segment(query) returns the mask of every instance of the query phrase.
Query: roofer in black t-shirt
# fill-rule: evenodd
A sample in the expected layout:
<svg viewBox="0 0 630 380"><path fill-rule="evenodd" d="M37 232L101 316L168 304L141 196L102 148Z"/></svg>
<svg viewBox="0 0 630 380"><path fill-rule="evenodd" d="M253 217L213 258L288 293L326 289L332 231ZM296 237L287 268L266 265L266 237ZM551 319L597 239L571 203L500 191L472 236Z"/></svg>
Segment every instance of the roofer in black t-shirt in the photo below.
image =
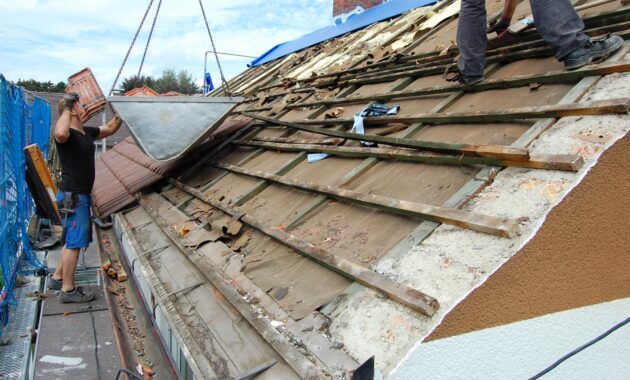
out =
<svg viewBox="0 0 630 380"><path fill-rule="evenodd" d="M90 196L95 178L95 150L94 141L105 138L115 133L120 128L121 119L117 117L113 118L107 125L99 127L84 127L75 109L75 105L79 99L78 94L72 93L65 95L58 105L60 117L55 126L54 136L61 164L62 172L57 200L64 225L65 244L55 271L48 280L48 289L59 290L59 300L63 303L76 303L89 302L95 298L95 294L88 290L84 290L74 285L74 276L81 248L87 248L91 240L90 215L91 200Z"/></svg>

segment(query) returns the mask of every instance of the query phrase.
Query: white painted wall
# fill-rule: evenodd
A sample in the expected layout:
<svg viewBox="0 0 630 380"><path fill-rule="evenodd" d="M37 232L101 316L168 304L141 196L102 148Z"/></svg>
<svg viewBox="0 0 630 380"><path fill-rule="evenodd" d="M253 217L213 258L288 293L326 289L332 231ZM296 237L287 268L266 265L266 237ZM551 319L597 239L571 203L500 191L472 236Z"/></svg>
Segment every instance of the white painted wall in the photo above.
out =
<svg viewBox="0 0 630 380"><path fill-rule="evenodd" d="M398 380L419 379L529 379L568 353L597 337L630 316L630 298L558 313L418 345L411 352L392 373L390 378ZM568 359L543 377L543 379L630 379L630 323L620 328L607 337Z"/></svg>

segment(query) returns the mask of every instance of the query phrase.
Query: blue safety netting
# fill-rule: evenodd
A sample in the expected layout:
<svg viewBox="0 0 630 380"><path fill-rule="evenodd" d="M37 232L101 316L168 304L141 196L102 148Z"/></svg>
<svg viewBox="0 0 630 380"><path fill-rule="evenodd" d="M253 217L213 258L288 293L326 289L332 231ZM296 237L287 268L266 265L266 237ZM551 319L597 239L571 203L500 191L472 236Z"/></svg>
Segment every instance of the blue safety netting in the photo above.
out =
<svg viewBox="0 0 630 380"><path fill-rule="evenodd" d="M294 40L277 45L247 65L250 67L255 67L309 47L320 43L327 40L365 27L380 21L394 17L412 9L429 5L435 4L438 0L390 0L390 1L369 9L361 13L349 17L344 23L333 26L325 27Z"/></svg>
<svg viewBox="0 0 630 380"><path fill-rule="evenodd" d="M21 88L10 83L0 74L0 265L4 285L0 298L0 320L2 327L8 323L9 306L15 303L13 292L16 277L22 266L31 265L39 268L43 267L32 250L28 239L27 230L28 224L34 209L34 204L26 184L26 166L23 148L31 144L38 144L46 158L48 152L50 132L50 107L49 103L28 93Z"/></svg>

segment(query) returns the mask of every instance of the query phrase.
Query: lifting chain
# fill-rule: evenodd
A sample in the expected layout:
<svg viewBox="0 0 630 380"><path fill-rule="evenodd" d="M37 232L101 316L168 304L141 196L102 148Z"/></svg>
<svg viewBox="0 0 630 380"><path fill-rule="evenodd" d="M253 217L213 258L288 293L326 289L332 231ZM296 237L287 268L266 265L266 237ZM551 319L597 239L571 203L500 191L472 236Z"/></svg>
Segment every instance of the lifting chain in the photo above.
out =
<svg viewBox="0 0 630 380"><path fill-rule="evenodd" d="M146 56L152 36L156 23L161 6L163 0L159 0L153 21L151 27L148 37L147 41L138 72L136 78L136 85L140 77Z"/></svg>
<svg viewBox="0 0 630 380"><path fill-rule="evenodd" d="M220 74L225 93L229 96L233 95L226 80L223 71L211 31L209 25L207 17L201 0L199 0L199 3L206 27L210 40ZM144 15L121 65L110 90L109 95L111 96L120 77L131 52L134 46L138 36L145 22L154 0L150 0ZM162 0L159 0L155 14L148 37L138 72L136 76L136 82L140 77L148 49L156 23L162 2Z"/></svg>
<svg viewBox="0 0 630 380"><path fill-rule="evenodd" d="M232 96L232 93L226 80L220 62L215 44L213 38L209 25L205 12L202 2L202 0L199 0L199 3L205 23L206 28L211 42L212 48L217 64L220 74L222 83L224 87L224 91L228 96ZM205 77L204 80L205 82Z"/></svg>
<svg viewBox="0 0 630 380"><path fill-rule="evenodd" d="M109 96L111 96L119 79L121 74L128 59L132 49L140 32L149 12L154 0L150 0L148 6L146 10L139 26L136 32L129 48L124 58L121 66L116 76L109 93Z"/></svg>

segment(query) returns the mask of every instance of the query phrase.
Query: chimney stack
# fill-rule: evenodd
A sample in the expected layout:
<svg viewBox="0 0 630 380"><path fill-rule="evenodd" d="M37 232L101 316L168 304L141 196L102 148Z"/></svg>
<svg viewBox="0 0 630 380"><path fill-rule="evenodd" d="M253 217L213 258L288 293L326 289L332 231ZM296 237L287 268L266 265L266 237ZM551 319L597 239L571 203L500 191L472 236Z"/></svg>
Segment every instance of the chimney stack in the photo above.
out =
<svg viewBox="0 0 630 380"><path fill-rule="evenodd" d="M363 8L364 11L368 9L386 2L386 0L333 0L333 18L353 11L359 7Z"/></svg>

